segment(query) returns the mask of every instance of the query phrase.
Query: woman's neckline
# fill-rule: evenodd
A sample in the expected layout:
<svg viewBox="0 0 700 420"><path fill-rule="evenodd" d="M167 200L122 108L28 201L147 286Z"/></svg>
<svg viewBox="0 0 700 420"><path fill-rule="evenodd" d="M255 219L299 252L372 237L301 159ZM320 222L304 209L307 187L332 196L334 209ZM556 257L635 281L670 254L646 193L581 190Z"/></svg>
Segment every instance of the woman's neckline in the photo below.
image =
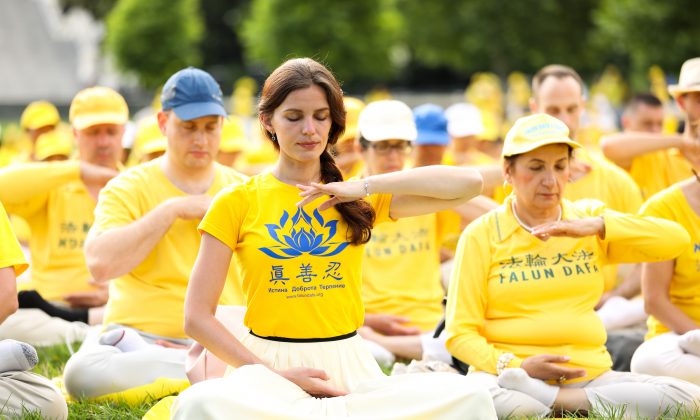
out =
<svg viewBox="0 0 700 420"><path fill-rule="evenodd" d="M511 209L514 216L519 225L529 233L532 233L533 227L525 223L520 219L516 210L516 203L514 199L512 202L511 200ZM559 212L557 218L555 222L561 221L563 212L561 204L558 206Z"/></svg>

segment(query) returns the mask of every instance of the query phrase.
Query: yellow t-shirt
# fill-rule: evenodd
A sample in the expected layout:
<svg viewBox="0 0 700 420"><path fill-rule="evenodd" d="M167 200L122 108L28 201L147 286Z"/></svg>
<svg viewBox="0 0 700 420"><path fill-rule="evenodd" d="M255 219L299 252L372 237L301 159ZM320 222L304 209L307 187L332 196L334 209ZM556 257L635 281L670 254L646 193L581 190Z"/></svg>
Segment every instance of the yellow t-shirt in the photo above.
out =
<svg viewBox="0 0 700 420"><path fill-rule="evenodd" d="M679 224L665 220L618 213L604 208L602 203L592 200L575 202L563 201L563 219L570 220L602 215L605 220L605 240L595 236L579 238L553 237L543 242L519 226L512 212L510 196L503 205L478 219L466 228L460 240L448 294L446 313L447 329L447 347L451 354L469 364L473 369L495 373L499 356L505 352L513 353L516 357L509 367L519 367L522 359L539 354L565 355L572 357L567 366L586 369L587 376L573 381L591 380L611 368L611 360L605 346L606 331L594 308L603 293L604 283L601 267L607 263L617 263L666 260L677 256L688 246L689 236Z"/></svg>
<svg viewBox="0 0 700 420"><path fill-rule="evenodd" d="M406 317L412 321L409 325L417 326L423 331L433 330L443 317L442 301L444 294L441 283L440 258L440 243L437 214L432 214L401 219L393 223L388 223L377 226L373 229L371 241L365 246L365 257L362 274L363 278L362 293L366 314L388 314Z"/></svg>
<svg viewBox="0 0 700 420"><path fill-rule="evenodd" d="M456 248L460 235L463 229L461 215L455 211L450 209L451 210L444 210L436 213L437 217L437 227L438 231L437 235L438 239L438 245L444 249L454 252Z"/></svg>
<svg viewBox="0 0 700 420"><path fill-rule="evenodd" d="M661 150L639 156L634 159L629 170L630 174L639 186L644 197L648 198L660 191L692 175L691 166L678 150L674 149Z"/></svg>
<svg viewBox="0 0 700 420"><path fill-rule="evenodd" d="M153 334L175 338L184 338L184 301L189 276L199 250L200 236L197 230L198 221L177 219L146 258L129 273L111 281L109 290L110 296L104 316L104 324L119 324L129 326ZM125 226L141 218L168 199L187 196L166 177L160 166L163 158L159 158L131 168L109 182L101 192L95 212L94 230L101 231ZM225 187L242 182L246 178L232 169L216 164L216 177L207 194L213 196ZM239 305L243 303L238 272L230 269L221 302L222 304Z"/></svg>
<svg viewBox="0 0 700 420"><path fill-rule="evenodd" d="M585 148L576 149L576 158L591 165L592 169L589 173L574 182L568 183L565 191L564 198L573 201L584 199L595 199L603 202L609 209L624 213L636 214L642 204L642 197L638 187L630 175L598 154L592 153ZM610 291L618 285L617 265L609 265L602 268L605 280L605 290Z"/></svg>
<svg viewBox="0 0 700 420"><path fill-rule="evenodd" d="M353 165L348 174L343 174L343 178L347 180L348 179L356 178L357 177L361 177L363 173L364 173L366 168L365 164L363 160L357 160Z"/></svg>
<svg viewBox="0 0 700 420"><path fill-rule="evenodd" d="M47 300L61 300L66 293L94 290L87 282L91 277L86 265L83 252L84 240L94 220L93 213L96 203L80 179L79 161L52 163L31 163L12 166L0 170L0 198L9 213L19 215L31 225L31 237L29 242L31 254L32 270L30 281L19 285L23 290L36 290Z"/></svg>
<svg viewBox="0 0 700 420"><path fill-rule="evenodd" d="M573 202L582 199L595 199L603 202L609 209L625 213L636 214L643 202L641 194L635 182L625 171L608 161L599 154L591 152L584 148L580 148L576 150L576 159L593 166L590 172L574 182L568 183L563 197Z"/></svg>
<svg viewBox="0 0 700 420"><path fill-rule="evenodd" d="M14 232L16 236L20 243L27 244L30 242L31 236L31 229L27 221L20 217L16 215L9 215L10 222Z"/></svg>
<svg viewBox="0 0 700 420"><path fill-rule="evenodd" d="M13 267L15 272L15 276L18 276L24 272L28 267L26 260L18 242L14 234L7 215L3 206L0 202L0 268Z"/></svg>
<svg viewBox="0 0 700 420"><path fill-rule="evenodd" d="M669 290L669 294L671 302L694 321L700 324L700 218L690 206L679 184L673 186L656 194L646 202L640 213L644 215L659 217L674 221L682 225L689 233L691 237L691 244L685 247L682 254L676 258L674 271ZM646 340L656 336L670 331L671 330L654 317L650 315L647 321L648 331Z"/></svg>
<svg viewBox="0 0 700 420"><path fill-rule="evenodd" d="M352 245L346 240L347 226L335 208L319 212L316 207L329 197L321 197L301 209L295 206L300 199L298 188L281 182L268 172L252 177L243 184L224 190L217 196L198 229L215 237L235 251L236 258L231 265L239 265L247 304L245 325L257 335L292 338L327 338L347 334L359 328L363 322L364 310L361 299L361 278L363 246ZM391 195L370 195L369 200L376 212L375 224L388 220Z"/></svg>

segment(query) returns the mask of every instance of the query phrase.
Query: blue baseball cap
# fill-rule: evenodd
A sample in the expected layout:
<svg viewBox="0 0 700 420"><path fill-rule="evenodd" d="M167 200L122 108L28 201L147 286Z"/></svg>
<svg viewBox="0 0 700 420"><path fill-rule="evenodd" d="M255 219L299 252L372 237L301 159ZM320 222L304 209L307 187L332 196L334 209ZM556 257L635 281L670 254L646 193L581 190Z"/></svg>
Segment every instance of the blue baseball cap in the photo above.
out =
<svg viewBox="0 0 700 420"><path fill-rule="evenodd" d="M447 129L447 119L444 111L440 106L433 104L425 104L414 108L413 112L418 134L414 145L440 145L445 146L449 144L449 135Z"/></svg>
<svg viewBox="0 0 700 420"><path fill-rule="evenodd" d="M210 74L197 68L189 67L173 74L165 84L161 96L162 110L167 111L172 109L179 119L186 121L206 116L215 115L226 117L227 114L223 104L223 96L220 86Z"/></svg>

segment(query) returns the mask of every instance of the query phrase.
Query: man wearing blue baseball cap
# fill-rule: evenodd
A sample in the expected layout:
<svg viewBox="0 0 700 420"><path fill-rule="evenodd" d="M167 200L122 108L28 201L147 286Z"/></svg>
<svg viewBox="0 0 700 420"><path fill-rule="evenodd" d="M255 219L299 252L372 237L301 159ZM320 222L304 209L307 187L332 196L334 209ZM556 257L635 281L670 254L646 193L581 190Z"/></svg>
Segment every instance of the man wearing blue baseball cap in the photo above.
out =
<svg viewBox="0 0 700 420"><path fill-rule="evenodd" d="M414 163L416 167L420 166L437 165L441 164L450 139L447 129L448 122L444 111L440 106L433 104L424 104L415 108L413 112L418 135L415 142Z"/></svg>
<svg viewBox="0 0 700 420"><path fill-rule="evenodd" d="M163 109L157 115L158 124L167 141L167 149L163 156L130 169L113 180L102 190L95 212L95 221L85 244L86 263L96 281L110 283L110 298L106 306L103 332L96 337L88 338L80 350L67 363L64 375L66 389L75 397L125 396L124 391L143 393L143 397L157 398L182 389L187 383L185 372L186 347L191 343L183 329L186 286L199 249L200 240L197 225L207 210L213 196L225 187L242 182L246 178L232 169L215 163L225 112L220 85L206 72L193 67L176 72L165 84L161 99ZM238 274L234 268L230 272L221 303L230 305L243 303Z"/></svg>

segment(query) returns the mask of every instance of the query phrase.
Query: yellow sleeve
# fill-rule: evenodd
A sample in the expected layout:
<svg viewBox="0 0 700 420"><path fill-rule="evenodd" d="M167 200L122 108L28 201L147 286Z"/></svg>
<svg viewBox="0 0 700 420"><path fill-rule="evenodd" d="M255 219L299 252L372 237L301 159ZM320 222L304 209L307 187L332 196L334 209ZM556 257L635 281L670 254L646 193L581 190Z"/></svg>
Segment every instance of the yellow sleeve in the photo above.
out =
<svg viewBox="0 0 700 420"><path fill-rule="evenodd" d="M130 175L127 173L118 176L110 181L100 192L97 205L95 209L95 219L93 225L93 229L100 231L105 231L110 229L124 226L129 224L143 216L142 211L139 209L137 196L139 188L135 188L133 180Z"/></svg>
<svg viewBox="0 0 700 420"><path fill-rule="evenodd" d="M679 256L690 243L690 235L680 224L659 218L620 213L610 210L604 210L603 215L605 222L605 242L607 246L607 262L614 264L623 263L656 262L674 259Z"/></svg>
<svg viewBox="0 0 700 420"><path fill-rule="evenodd" d="M647 200L639 211L639 214L643 216L649 216L672 220L676 220L673 210L673 207L679 208L684 204L678 198L684 195L677 184L654 195Z"/></svg>
<svg viewBox="0 0 700 420"><path fill-rule="evenodd" d="M213 200L207 212L197 228L201 232L205 232L213 236L235 251L238 241L241 228L248 206L248 201L246 196L246 192L242 187L226 188L219 192ZM275 231L270 229L270 225L266 225L272 236L276 235ZM291 216L285 211L282 216L283 218ZM279 225L284 225L281 221Z"/></svg>
<svg viewBox="0 0 700 420"><path fill-rule="evenodd" d="M0 268L14 267L15 275L18 276L24 272L28 267L26 260L12 229L7 215L4 208L0 202Z"/></svg>
<svg viewBox="0 0 700 420"><path fill-rule="evenodd" d="M491 262L491 253L488 245L490 234L487 223L492 219L487 216L471 224L461 235L456 254L447 297L446 317L447 349L455 357L479 370L495 374L499 356L504 352L495 349L480 333L484 325L487 301L487 284ZM515 358L508 367L519 367L522 360Z"/></svg>
<svg viewBox="0 0 700 420"><path fill-rule="evenodd" d="M46 205L50 191L59 186L80 179L80 163L76 161L69 162L43 163L32 163L10 166L0 170L0 199L4 204L9 212L24 217L28 217Z"/></svg>
<svg viewBox="0 0 700 420"><path fill-rule="evenodd" d="M390 217L390 208L393 195L391 194L372 194L366 199L375 210L375 220L374 225L375 225L389 221L393 221Z"/></svg>

